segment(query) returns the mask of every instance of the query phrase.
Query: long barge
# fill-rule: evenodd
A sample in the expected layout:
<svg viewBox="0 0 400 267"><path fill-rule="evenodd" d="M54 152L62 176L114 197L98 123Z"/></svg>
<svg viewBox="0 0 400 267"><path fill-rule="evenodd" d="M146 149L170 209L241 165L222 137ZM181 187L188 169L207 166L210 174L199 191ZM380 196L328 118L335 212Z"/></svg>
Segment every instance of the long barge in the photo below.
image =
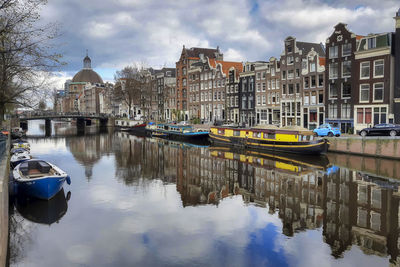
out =
<svg viewBox="0 0 400 267"><path fill-rule="evenodd" d="M322 138L316 137L312 131L305 130L285 129L280 128L274 129L250 128L213 127L210 127L210 138L212 143L237 147L253 149L261 151L271 151L302 154L316 155L326 153L328 149L329 144L327 140Z"/></svg>
<svg viewBox="0 0 400 267"><path fill-rule="evenodd" d="M146 130L150 136L167 138L168 139L182 141L206 141L209 136L209 132L204 130L199 129L197 130L192 127L194 126L188 125L162 124L153 124L149 123L146 127Z"/></svg>

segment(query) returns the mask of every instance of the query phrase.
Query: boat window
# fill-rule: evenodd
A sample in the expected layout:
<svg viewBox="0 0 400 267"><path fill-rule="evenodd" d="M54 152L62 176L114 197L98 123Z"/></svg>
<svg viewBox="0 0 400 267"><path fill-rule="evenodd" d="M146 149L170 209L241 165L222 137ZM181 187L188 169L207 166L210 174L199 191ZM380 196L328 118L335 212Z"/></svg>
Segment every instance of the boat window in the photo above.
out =
<svg viewBox="0 0 400 267"><path fill-rule="evenodd" d="M276 137L275 133L264 133L264 138L269 139L275 139Z"/></svg>
<svg viewBox="0 0 400 267"><path fill-rule="evenodd" d="M311 142L314 138L313 134L312 136L311 134L309 139Z"/></svg>
<svg viewBox="0 0 400 267"><path fill-rule="evenodd" d="M218 134L225 134L225 133L224 129L218 129Z"/></svg>
<svg viewBox="0 0 400 267"><path fill-rule="evenodd" d="M240 136L240 131L234 131L234 136Z"/></svg>
<svg viewBox="0 0 400 267"><path fill-rule="evenodd" d="M253 137L260 138L261 138L261 132L253 132Z"/></svg>

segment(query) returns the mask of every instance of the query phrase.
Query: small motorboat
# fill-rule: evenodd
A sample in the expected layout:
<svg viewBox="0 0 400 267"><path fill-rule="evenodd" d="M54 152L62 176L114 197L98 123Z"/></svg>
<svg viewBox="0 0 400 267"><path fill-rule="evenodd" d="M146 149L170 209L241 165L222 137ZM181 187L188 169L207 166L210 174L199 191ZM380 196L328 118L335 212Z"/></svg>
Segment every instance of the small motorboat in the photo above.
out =
<svg viewBox="0 0 400 267"><path fill-rule="evenodd" d="M16 184L16 194L22 194L41 199L50 199L60 191L65 181L69 184L71 183L70 177L63 170L52 164L43 160L36 159L32 159L23 162L16 166L13 171L13 179Z"/></svg>
<svg viewBox="0 0 400 267"><path fill-rule="evenodd" d="M25 152L30 152L30 151L29 149L21 148L13 148L10 150L10 154L13 155L16 153Z"/></svg>
<svg viewBox="0 0 400 267"><path fill-rule="evenodd" d="M21 139L17 139L12 142L12 148L24 148L29 150L30 148L30 144L26 141Z"/></svg>
<svg viewBox="0 0 400 267"><path fill-rule="evenodd" d="M12 153L12 155L10 159L10 165L13 170L18 164L19 164L32 158L29 151L25 149L21 148L19 148L18 151L14 151L14 153Z"/></svg>

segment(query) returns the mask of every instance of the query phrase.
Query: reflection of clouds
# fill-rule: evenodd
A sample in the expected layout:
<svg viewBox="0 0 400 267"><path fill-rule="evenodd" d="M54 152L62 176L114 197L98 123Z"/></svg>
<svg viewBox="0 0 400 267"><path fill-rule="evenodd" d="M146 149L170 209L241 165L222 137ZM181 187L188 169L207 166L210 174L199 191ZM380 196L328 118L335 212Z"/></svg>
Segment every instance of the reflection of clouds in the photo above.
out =
<svg viewBox="0 0 400 267"><path fill-rule="evenodd" d="M87 264L90 262L92 255L92 250L90 246L82 245L74 245L66 249L66 252L67 258L71 263L78 264Z"/></svg>
<svg viewBox="0 0 400 267"><path fill-rule="evenodd" d="M59 154L64 154L69 153L65 143L65 139L63 138L59 138L61 139L39 139L41 140L34 139L30 139L26 140L30 143L31 149L31 153L33 156L43 154L48 154L52 152L56 152L59 156Z"/></svg>
<svg viewBox="0 0 400 267"><path fill-rule="evenodd" d="M331 248L322 239L322 235L321 230L308 230L305 232L300 232L289 238L279 235L275 241L275 250L285 254L287 261L290 266L308 267L309 266L344 266L346 267L361 266L365 267L370 266L386 266L388 259L373 255L366 255L356 246L352 246L350 250L344 253L343 258L339 259L335 259L331 254Z"/></svg>
<svg viewBox="0 0 400 267"><path fill-rule="evenodd" d="M251 241L249 236L264 228L270 223L274 223L279 230L281 224L276 215L270 215L262 208L244 205L240 195L222 200L218 206L209 205L183 208L175 185L163 185L161 181L153 181L143 185L146 189L136 194L134 186L127 195L116 189L103 185L96 185L90 192L90 199L96 204L102 204L102 208L113 210L121 210L127 215L114 223L107 232L102 232L101 240L96 240L94 250L103 251L102 244L112 244L113 249L121 255L127 247L133 250L124 256L130 255L128 262L148 261L147 257L155 257L157 262L161 261L168 264L179 265L186 263L199 262L215 264L223 257L225 262L230 262L230 266L244 266L244 250ZM215 246L229 247L229 259L215 252ZM103 256L108 258L116 255Z"/></svg>

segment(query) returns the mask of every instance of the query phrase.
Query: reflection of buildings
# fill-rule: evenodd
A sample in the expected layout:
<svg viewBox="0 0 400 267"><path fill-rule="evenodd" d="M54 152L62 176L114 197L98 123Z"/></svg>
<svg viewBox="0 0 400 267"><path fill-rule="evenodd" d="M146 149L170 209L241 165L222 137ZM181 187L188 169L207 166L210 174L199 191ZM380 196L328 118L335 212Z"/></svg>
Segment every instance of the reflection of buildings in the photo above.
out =
<svg viewBox="0 0 400 267"><path fill-rule="evenodd" d="M391 262L395 263L400 256L398 239L399 219L399 195L398 188L400 182L370 176L343 168L327 167L325 160L312 164L304 158L298 159L288 159L271 155L249 152L241 154L233 152L226 148L206 148L158 139L149 139L130 136L120 140L123 153L115 158L121 161L119 168L125 180L142 178L159 179L165 182L176 182L177 189L181 196L183 206L189 206L205 204L217 204L225 197L241 194L245 203L253 203L261 207L268 207L270 213L278 213L283 225L282 232L289 237L300 231L322 227L324 242L330 245L333 257L341 257L345 251L356 245L362 249L364 253L391 257ZM128 171L136 169L135 174Z"/></svg>
<svg viewBox="0 0 400 267"><path fill-rule="evenodd" d="M328 176L325 190L326 196L326 202L324 219L324 232L325 240L331 247L333 256L338 257L353 244L357 245L367 254L374 254L380 256L391 255L391 261L396 261L399 254L398 234L399 224L399 196L398 188L400 183L366 175L346 169L341 169L334 173Z"/></svg>
<svg viewBox="0 0 400 267"><path fill-rule="evenodd" d="M76 160L78 162L85 167L85 175L89 180L92 175L92 171L94 164L100 160L102 156L111 152L113 142L112 141L112 134L96 134L98 135L82 136L76 137L66 138L66 145L69 149Z"/></svg>

